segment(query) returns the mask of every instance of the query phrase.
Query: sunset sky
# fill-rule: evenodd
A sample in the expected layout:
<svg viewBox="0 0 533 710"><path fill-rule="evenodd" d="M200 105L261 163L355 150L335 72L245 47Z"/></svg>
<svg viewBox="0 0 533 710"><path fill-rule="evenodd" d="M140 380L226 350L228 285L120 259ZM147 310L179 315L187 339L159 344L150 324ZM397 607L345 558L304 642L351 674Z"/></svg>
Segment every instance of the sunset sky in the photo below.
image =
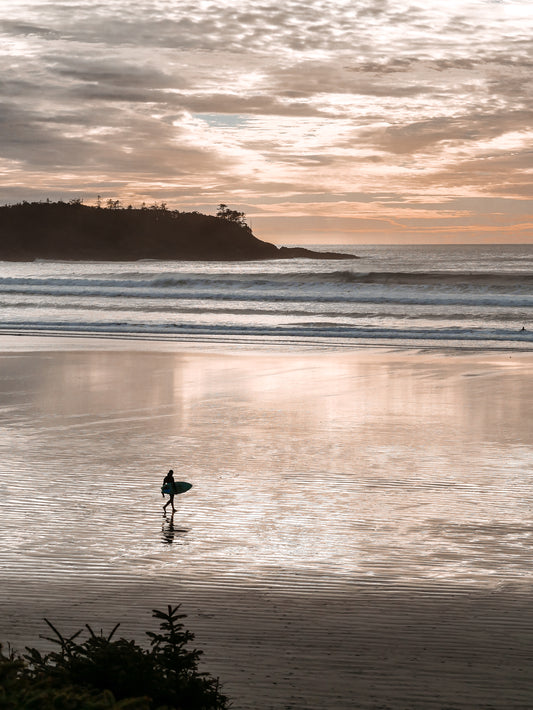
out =
<svg viewBox="0 0 533 710"><path fill-rule="evenodd" d="M214 213L220 201L245 212L257 236L278 243L368 243L533 242L532 175L533 161L533 0L414 0L243 0L105 0L50 1L46 0L1 0L1 202L79 197L93 205L98 194L138 206L166 200L168 207Z"/></svg>

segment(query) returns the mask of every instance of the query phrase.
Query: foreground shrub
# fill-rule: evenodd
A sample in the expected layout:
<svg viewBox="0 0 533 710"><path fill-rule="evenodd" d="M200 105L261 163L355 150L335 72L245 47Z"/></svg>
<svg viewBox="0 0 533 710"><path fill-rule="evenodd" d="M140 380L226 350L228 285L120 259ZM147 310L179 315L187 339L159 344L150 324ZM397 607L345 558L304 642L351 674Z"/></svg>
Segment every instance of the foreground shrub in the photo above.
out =
<svg viewBox="0 0 533 710"><path fill-rule="evenodd" d="M101 710L109 708L116 710L154 710L158 709L195 710L227 710L229 700L220 692L218 680L198 670L198 663L202 652L196 649L190 651L186 645L195 638L180 622L186 616L178 613L179 607L168 606L167 612L154 610L152 615L160 621L160 633L147 632L151 648L145 649L134 642L123 638L113 640L118 624L107 636L95 634L88 624L89 638L81 643L77 641L81 630L68 638L64 637L49 620L45 620L55 636L47 639L59 645L59 650L44 655L34 648L28 648L22 659L11 653L5 656L0 650L0 710Z"/></svg>

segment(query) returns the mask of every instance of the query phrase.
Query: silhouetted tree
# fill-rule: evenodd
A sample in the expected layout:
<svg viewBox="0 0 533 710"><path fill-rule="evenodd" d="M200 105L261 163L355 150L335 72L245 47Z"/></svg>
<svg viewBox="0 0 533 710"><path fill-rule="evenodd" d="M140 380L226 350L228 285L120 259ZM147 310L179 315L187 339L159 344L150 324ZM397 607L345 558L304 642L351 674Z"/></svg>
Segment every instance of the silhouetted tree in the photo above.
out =
<svg viewBox="0 0 533 710"><path fill-rule="evenodd" d="M227 205L221 203L218 207L216 214L217 217L233 222L240 224L242 226L247 226L245 213L235 210L230 209Z"/></svg>
<svg viewBox="0 0 533 710"><path fill-rule="evenodd" d="M159 620L160 632L146 632L150 639L150 649L124 638L113 639L119 624L108 634L95 634L88 624L89 638L82 642L78 641L81 630L70 636L63 636L51 622L44 619L54 635L46 639L56 644L58 649L44 655L36 648L28 648L22 658L11 651L5 656L0 648L0 708L7 710L98 710L157 710L228 710L229 700L221 691L218 680L198 668L202 650L188 647L195 636L184 627L178 606L168 606L166 611L153 610L153 617Z"/></svg>

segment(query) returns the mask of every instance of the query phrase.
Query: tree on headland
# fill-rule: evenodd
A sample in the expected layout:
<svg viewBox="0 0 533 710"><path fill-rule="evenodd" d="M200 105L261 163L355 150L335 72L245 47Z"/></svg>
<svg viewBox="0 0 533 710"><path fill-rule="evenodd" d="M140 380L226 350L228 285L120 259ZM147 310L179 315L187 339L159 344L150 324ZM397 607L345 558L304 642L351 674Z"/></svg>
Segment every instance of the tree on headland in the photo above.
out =
<svg viewBox="0 0 533 710"><path fill-rule="evenodd" d="M221 203L218 207L216 214L217 217L229 221L234 222L244 227L248 227L246 222L246 218L245 213L235 210L230 209L226 204Z"/></svg>

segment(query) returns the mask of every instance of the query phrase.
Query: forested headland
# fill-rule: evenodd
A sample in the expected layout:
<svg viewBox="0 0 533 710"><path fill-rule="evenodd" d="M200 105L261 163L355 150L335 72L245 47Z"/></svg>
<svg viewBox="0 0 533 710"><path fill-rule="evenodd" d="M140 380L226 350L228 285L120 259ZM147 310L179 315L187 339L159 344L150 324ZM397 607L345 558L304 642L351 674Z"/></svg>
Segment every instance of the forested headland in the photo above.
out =
<svg viewBox="0 0 533 710"><path fill-rule="evenodd" d="M109 200L106 206L89 206L77 199L67 202L24 202L12 205L0 206L0 260L23 261L38 259L125 261L144 259L179 260L219 260L226 261L295 258L355 258L351 255L318 252L298 247L278 247L255 237L247 223L244 214L221 204L216 216L168 209L164 203L138 208L131 207L123 208L118 201Z"/></svg>

